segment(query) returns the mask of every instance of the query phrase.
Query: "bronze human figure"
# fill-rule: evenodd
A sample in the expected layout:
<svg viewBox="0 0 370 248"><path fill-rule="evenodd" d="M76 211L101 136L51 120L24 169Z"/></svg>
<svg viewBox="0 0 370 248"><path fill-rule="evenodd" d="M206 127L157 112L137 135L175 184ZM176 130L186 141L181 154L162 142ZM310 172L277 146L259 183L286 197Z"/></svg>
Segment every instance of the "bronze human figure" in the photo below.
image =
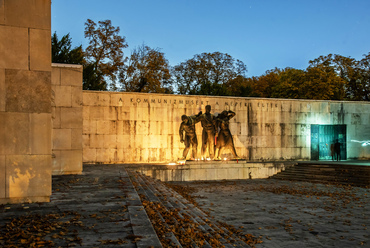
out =
<svg viewBox="0 0 370 248"><path fill-rule="evenodd" d="M208 158L213 159L214 157L214 147L215 141L216 127L215 129L216 120L214 115L210 113L211 109L211 105L206 105L205 110L207 111L199 117L200 120L203 128L202 135L202 157L204 158ZM208 155L207 152L207 148L208 150Z"/></svg>
<svg viewBox="0 0 370 248"><path fill-rule="evenodd" d="M195 116L189 116L183 115L181 116L182 122L179 129L180 141L181 143L185 143L185 147L183 151L183 157L180 159L185 160L186 158L191 145L192 147L192 158L195 159L197 158L197 148L198 144L197 139L195 128L195 124L200 121L198 119L202 112ZM184 135L184 131L185 133L185 138Z"/></svg>
<svg viewBox="0 0 370 248"><path fill-rule="evenodd" d="M236 152L231 133L229 129L229 120L235 116L235 112L228 110L230 111L224 111L216 117L216 130L220 129L219 130L217 137L216 150L216 159L221 159L220 157L222 153L222 152L225 148L229 148L234 156L235 158L239 158Z"/></svg>

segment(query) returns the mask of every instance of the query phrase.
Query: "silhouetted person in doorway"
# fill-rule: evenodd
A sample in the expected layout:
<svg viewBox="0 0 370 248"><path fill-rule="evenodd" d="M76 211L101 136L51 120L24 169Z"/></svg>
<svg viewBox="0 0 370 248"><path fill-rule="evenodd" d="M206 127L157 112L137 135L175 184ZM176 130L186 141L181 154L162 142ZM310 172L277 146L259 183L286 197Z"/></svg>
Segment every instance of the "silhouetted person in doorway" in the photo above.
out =
<svg viewBox="0 0 370 248"><path fill-rule="evenodd" d="M334 161L335 152L334 149L334 140L333 142L330 146L330 154L332 158L332 161Z"/></svg>
<svg viewBox="0 0 370 248"><path fill-rule="evenodd" d="M341 160L340 155L340 149L341 145L337 139L336 142L334 145L334 147L335 157L337 161Z"/></svg>

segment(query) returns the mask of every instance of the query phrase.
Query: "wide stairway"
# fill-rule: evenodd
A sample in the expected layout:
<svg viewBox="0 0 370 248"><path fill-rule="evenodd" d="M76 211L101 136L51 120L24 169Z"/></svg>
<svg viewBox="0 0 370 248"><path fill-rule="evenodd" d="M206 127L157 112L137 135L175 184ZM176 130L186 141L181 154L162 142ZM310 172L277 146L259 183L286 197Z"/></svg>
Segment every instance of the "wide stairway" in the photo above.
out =
<svg viewBox="0 0 370 248"><path fill-rule="evenodd" d="M370 166L365 166L345 164L338 164L334 163L326 164L299 163L295 165L287 168L283 171L269 178L276 179L296 181L304 181L316 183L332 184L343 185L349 185L359 187L370 187Z"/></svg>
<svg viewBox="0 0 370 248"><path fill-rule="evenodd" d="M248 247L248 245L252 247L258 242L256 238L249 234L242 233L231 226L217 221L196 206L195 202L191 203L172 189L160 181L151 178L134 171L128 170L129 177L136 190L161 242L163 247Z"/></svg>

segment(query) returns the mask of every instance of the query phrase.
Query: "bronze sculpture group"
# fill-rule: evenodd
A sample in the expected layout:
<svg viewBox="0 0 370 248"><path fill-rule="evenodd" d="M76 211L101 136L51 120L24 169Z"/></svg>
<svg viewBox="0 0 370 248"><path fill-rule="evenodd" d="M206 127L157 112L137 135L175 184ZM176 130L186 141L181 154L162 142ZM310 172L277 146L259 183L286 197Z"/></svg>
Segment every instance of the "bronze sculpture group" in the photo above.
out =
<svg viewBox="0 0 370 248"><path fill-rule="evenodd" d="M181 115L182 122L179 130L180 138L180 142L184 143L185 147L183 151L183 156L180 160L185 160L190 149L190 145L192 148L192 158L197 160L197 149L198 143L195 128L195 123L201 122L203 130L202 133L202 144L201 148L202 158L208 158L217 160L221 159L222 152L225 148L229 148L235 158L238 158L233 141L231 133L229 129L229 120L235 116L234 111L224 111L216 117L211 112L211 106L207 105L205 108L206 112L203 114L201 110L197 115L191 116Z"/></svg>

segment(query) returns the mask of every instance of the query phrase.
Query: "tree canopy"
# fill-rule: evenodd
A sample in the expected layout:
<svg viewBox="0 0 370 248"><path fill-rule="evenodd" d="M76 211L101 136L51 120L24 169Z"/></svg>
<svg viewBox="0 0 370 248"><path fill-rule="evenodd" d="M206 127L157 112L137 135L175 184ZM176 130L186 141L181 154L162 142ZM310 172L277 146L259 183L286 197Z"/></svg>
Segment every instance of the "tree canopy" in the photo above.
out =
<svg viewBox="0 0 370 248"><path fill-rule="evenodd" d="M124 91L156 93L172 93L170 67L168 62L163 53L158 49L153 49L146 45L142 45L133 50L133 51L124 70L121 71L120 76L120 83Z"/></svg>
<svg viewBox="0 0 370 248"><path fill-rule="evenodd" d="M112 90L116 89L115 83L118 77L118 74L123 67L125 60L123 50L124 48L128 47L124 37L119 35L120 29L119 27L114 27L110 20L100 21L96 24L93 20L88 19L85 24L85 38L89 39L89 44L85 51L85 58L87 62L84 75L84 89L101 90L105 90L109 85Z"/></svg>
<svg viewBox="0 0 370 248"><path fill-rule="evenodd" d="M72 49L72 40L69 34L65 35L59 40L56 32L55 31L51 38L52 48L52 62L55 63L81 64L84 64L84 56L82 48L82 45L79 46Z"/></svg>
<svg viewBox="0 0 370 248"><path fill-rule="evenodd" d="M219 52L215 52L213 53L204 53L195 55L194 57L178 65L173 68L173 75L175 79L176 85L180 94L211 95L229 95L227 83L235 79L239 76L245 77L246 67L242 61L236 60L230 55Z"/></svg>
<svg viewBox="0 0 370 248"><path fill-rule="evenodd" d="M247 67L243 62L226 53L219 52L195 54L192 58L173 66L170 65L163 52L158 48L154 49L144 44L133 49L129 57L125 57L123 50L128 47L125 37L120 35L120 28L113 26L110 20L99 21L98 24L88 18L85 24L85 36L88 40L88 45L84 51L81 45L72 49L72 41L69 34L65 35L59 40L56 32L52 36L52 62L57 63L65 63L80 64L84 65L83 78L83 89L88 90L120 90L130 92L143 92L158 93L252 97L304 99L339 100L370 101L370 52L360 60L335 54L324 55L309 61L307 69L297 69L288 67L283 69L275 68L267 71L261 76L246 77Z"/></svg>

